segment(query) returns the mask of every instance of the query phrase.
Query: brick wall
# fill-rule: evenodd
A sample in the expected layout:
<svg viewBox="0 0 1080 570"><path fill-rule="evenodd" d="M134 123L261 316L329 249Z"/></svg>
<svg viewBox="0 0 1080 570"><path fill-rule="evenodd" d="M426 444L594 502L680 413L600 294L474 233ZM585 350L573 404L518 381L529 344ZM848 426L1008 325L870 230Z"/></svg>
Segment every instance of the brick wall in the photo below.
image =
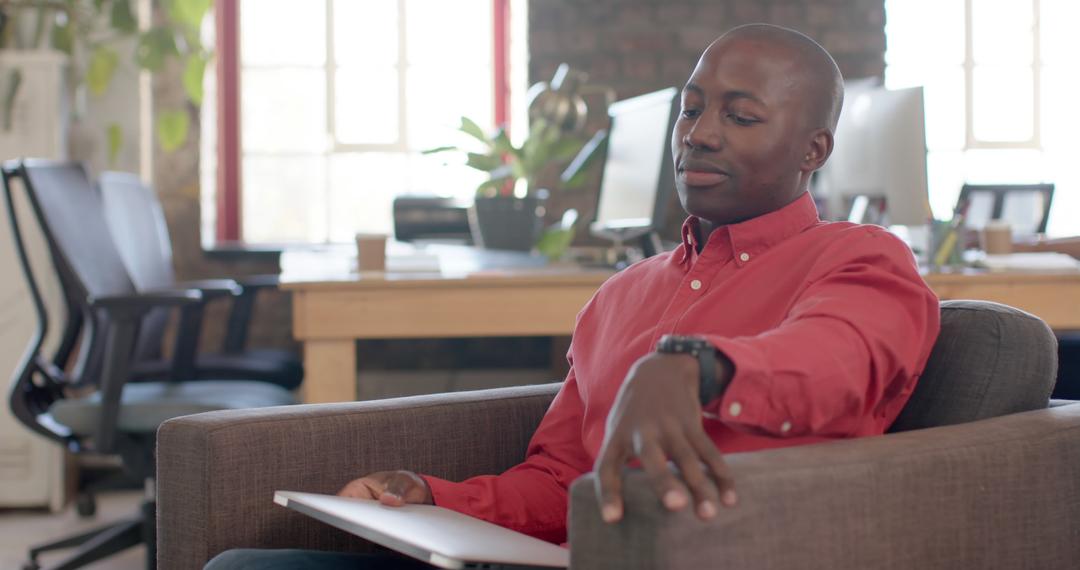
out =
<svg viewBox="0 0 1080 570"><path fill-rule="evenodd" d="M548 80L560 63L566 62L576 69L589 73L591 82L612 87L620 99L685 83L705 47L726 30L746 23L765 22L794 28L818 40L833 56L847 79L884 75L884 0L530 0L529 5L529 83ZM577 208L584 219L591 219L596 201L595 184L592 191L562 192L554 194L550 213L553 218L569 207ZM682 210L676 206L671 209L680 220Z"/></svg>

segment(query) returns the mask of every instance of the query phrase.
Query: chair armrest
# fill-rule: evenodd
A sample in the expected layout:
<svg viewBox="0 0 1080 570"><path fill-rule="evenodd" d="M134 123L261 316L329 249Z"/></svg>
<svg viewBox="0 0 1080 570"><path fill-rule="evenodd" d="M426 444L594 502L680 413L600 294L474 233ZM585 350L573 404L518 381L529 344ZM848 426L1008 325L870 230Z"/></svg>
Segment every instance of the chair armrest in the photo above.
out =
<svg viewBox="0 0 1080 570"><path fill-rule="evenodd" d="M280 280L279 275L271 274L256 275L239 278L239 282L242 292L234 301L228 317L226 334L222 349L225 354L236 354L242 352L245 347L251 319L257 294L260 290L271 288L277 288Z"/></svg>
<svg viewBox="0 0 1080 570"><path fill-rule="evenodd" d="M224 297L232 297L240 295L243 290L239 283L231 279L205 279L180 282L175 285L180 288L200 290L208 301L209 300Z"/></svg>
<svg viewBox="0 0 1080 570"><path fill-rule="evenodd" d="M560 385L555 384L363 402L309 405L205 413L166 421L158 431L158 567L162 570L198 568L220 551L238 547L361 550L372 548L362 540L272 503L273 491L284 489L333 494L351 479L379 470L406 469L456 480L478 474L499 473L523 460L528 442Z"/></svg>
<svg viewBox="0 0 1080 570"><path fill-rule="evenodd" d="M246 290L254 291L267 288L274 288L278 287L280 280L280 275L276 274L263 274L259 275L252 275L235 278L240 286Z"/></svg>
<svg viewBox="0 0 1080 570"><path fill-rule="evenodd" d="M1080 405L1070 405L946 427L919 430L869 438L728 456L740 502L705 524L688 512L666 513L642 472L629 472L624 486L627 514L622 523L607 525L600 520L591 473L572 485L570 525L571 567L593 569L689 569L719 567L753 570L860 568L1073 568L1080 555L1076 532L1080 509Z"/></svg>
<svg viewBox="0 0 1080 570"><path fill-rule="evenodd" d="M159 307L178 307L194 305L203 302L204 298L200 291L187 289L159 290L141 292L130 295L121 295L94 297L88 299L89 306L93 309L100 309L109 314L110 318L123 319L138 318L151 309Z"/></svg>

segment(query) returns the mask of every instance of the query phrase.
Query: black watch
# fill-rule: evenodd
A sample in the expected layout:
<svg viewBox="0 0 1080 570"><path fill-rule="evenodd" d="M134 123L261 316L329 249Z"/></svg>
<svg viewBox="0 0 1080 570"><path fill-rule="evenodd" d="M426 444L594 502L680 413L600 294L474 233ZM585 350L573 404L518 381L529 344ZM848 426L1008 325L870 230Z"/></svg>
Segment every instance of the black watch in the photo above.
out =
<svg viewBox="0 0 1080 570"><path fill-rule="evenodd" d="M698 358L700 372L699 381L699 401L703 406L719 397L723 392L725 387L717 381L717 359L715 347L707 340L701 337L666 334L657 342L656 352L671 354L686 354Z"/></svg>

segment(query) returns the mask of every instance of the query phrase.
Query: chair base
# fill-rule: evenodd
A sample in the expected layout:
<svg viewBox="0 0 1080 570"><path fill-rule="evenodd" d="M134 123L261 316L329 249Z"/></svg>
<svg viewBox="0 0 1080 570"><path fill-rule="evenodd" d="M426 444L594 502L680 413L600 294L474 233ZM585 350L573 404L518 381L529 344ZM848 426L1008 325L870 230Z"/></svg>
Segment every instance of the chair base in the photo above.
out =
<svg viewBox="0 0 1080 570"><path fill-rule="evenodd" d="M154 570L156 563L156 538L155 517L156 505L154 501L145 501L141 507L141 516L114 523L89 531L33 547L29 550L29 559L23 566L23 570L73 570L118 553L131 547L145 543L147 547L147 570ZM43 553L77 546L77 550L64 559L46 567L41 566L37 559Z"/></svg>

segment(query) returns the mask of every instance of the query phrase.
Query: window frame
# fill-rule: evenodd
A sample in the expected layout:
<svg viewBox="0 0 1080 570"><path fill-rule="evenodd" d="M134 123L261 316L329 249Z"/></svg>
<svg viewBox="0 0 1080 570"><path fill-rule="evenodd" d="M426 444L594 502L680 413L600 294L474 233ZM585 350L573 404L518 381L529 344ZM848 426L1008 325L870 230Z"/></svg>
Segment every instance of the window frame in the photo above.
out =
<svg viewBox="0 0 1080 570"><path fill-rule="evenodd" d="M217 154L215 239L216 243L243 242L242 181L243 147L241 137L241 76L239 42L239 0L219 0L213 4L215 12L217 102ZM494 123L509 129L509 71L510 0L492 0L493 27ZM391 144L368 144L340 143L336 137L334 115L336 64L334 58L333 1L327 0L327 51L326 74L328 127L332 142L329 152L382 151L407 151L405 108L399 108L399 140ZM405 93L405 40L404 1L399 2L398 67L399 93Z"/></svg>

